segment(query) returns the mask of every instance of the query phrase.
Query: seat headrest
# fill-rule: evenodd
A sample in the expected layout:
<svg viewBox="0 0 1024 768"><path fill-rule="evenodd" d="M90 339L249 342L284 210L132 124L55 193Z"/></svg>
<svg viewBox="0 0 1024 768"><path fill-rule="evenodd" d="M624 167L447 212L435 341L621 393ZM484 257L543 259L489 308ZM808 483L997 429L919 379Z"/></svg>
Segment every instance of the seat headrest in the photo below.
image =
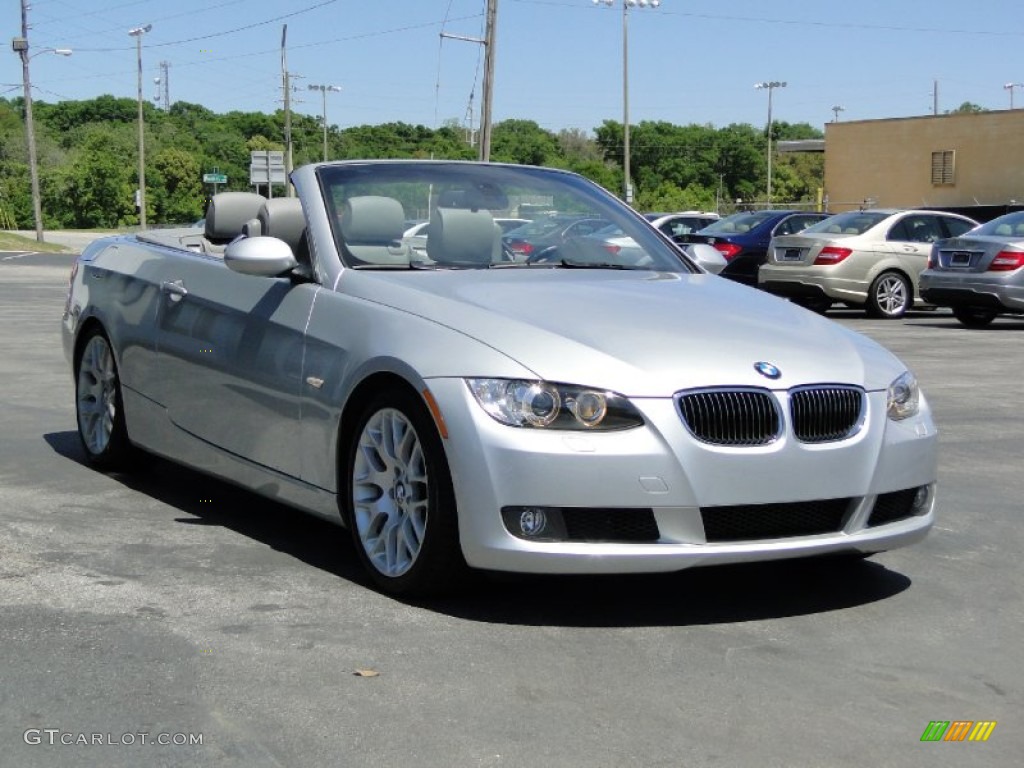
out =
<svg viewBox="0 0 1024 768"><path fill-rule="evenodd" d="M277 238L283 240L292 248L293 252L297 249L306 225L300 199L295 197L289 198L285 197L266 200L259 210L257 217L260 224L260 234Z"/></svg>
<svg viewBox="0 0 1024 768"><path fill-rule="evenodd" d="M410 258L409 249L401 242L406 227L404 209L399 200L383 196L358 196L347 199L342 207L339 220L339 227L343 247L351 257L368 264L395 265L408 265Z"/></svg>
<svg viewBox="0 0 1024 768"><path fill-rule="evenodd" d="M500 242L500 230L496 225L489 211L481 209L473 210L437 207L431 215L426 249L428 257L439 264L466 265L490 264L494 257L496 242Z"/></svg>
<svg viewBox="0 0 1024 768"><path fill-rule="evenodd" d="M340 229L343 240L349 245L389 245L402 238L405 228L404 208L395 198L379 196L360 196L349 198L343 205L340 218Z"/></svg>
<svg viewBox="0 0 1024 768"><path fill-rule="evenodd" d="M250 219L256 218L261 207L266 201L265 197L256 193L231 191L217 194L210 200L205 217L205 237L212 242L224 242L233 239L242 233L243 227Z"/></svg>

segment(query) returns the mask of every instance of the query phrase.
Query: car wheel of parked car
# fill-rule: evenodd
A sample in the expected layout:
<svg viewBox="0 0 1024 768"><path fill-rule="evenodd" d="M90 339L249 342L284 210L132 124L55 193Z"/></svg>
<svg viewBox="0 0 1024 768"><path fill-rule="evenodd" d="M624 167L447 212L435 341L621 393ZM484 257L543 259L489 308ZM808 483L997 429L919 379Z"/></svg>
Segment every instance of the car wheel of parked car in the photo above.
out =
<svg viewBox="0 0 1024 768"><path fill-rule="evenodd" d="M954 316L960 323L969 328L980 328L988 326L998 315L997 311L983 308L965 307L955 307L952 310Z"/></svg>
<svg viewBox="0 0 1024 768"><path fill-rule="evenodd" d="M346 520L353 536L359 558L378 587L391 594L410 595L436 592L449 586L466 569L459 542L455 499L450 473L439 435L429 414L417 395L394 389L378 395L362 412L349 444L347 454Z"/></svg>
<svg viewBox="0 0 1024 768"><path fill-rule="evenodd" d="M912 288L909 280L903 275L897 272L885 272L876 278L869 289L867 305L868 315L876 318L895 319L903 316L912 304L913 299Z"/></svg>
<svg viewBox="0 0 1024 768"><path fill-rule="evenodd" d="M97 328L90 332L83 344L77 360L75 379L76 383L76 413L79 437L89 463L101 469L125 468L133 450L127 435L118 370L110 344L105 335Z"/></svg>

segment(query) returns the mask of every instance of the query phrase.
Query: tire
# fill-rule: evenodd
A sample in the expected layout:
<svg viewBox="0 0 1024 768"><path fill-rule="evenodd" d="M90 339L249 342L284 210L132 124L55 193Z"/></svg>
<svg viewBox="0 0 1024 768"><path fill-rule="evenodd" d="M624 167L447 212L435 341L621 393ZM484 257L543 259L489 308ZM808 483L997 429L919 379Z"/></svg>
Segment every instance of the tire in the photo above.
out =
<svg viewBox="0 0 1024 768"><path fill-rule="evenodd" d="M129 469L135 453L128 437L121 388L117 366L110 343L106 336L98 328L90 331L84 340L76 362L75 374L76 390L76 417L79 438L89 464L104 470Z"/></svg>
<svg viewBox="0 0 1024 768"><path fill-rule="evenodd" d="M898 272L884 272L873 281L869 290L866 307L868 315L875 318L890 319L896 319L904 316L913 303L913 290L910 282L905 276Z"/></svg>
<svg viewBox="0 0 1024 768"><path fill-rule="evenodd" d="M346 448L344 504L345 519L353 537L357 555L377 588L389 594L404 597L437 594L450 588L468 570L461 551L458 532L458 518L451 476L440 438L432 419L417 394L393 389L376 396L361 413Z"/></svg>
<svg viewBox="0 0 1024 768"><path fill-rule="evenodd" d="M989 309L969 307L954 307L952 310L954 317L964 326L970 328L981 328L986 327L997 317L998 311Z"/></svg>

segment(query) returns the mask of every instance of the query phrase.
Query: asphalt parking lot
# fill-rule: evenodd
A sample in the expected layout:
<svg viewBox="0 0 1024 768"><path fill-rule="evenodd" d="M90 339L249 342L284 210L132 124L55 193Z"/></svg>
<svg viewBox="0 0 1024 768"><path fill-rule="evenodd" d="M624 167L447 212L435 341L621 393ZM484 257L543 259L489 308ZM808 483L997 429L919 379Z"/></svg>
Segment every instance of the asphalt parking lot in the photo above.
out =
<svg viewBox="0 0 1024 768"><path fill-rule="evenodd" d="M448 599L410 604L382 596L367 587L344 531L205 477L158 461L137 475L107 476L85 467L75 432L72 385L57 334L71 257L39 255L0 261L0 474L0 764L14 766L319 766L726 766L1019 766L1024 753L1023 568L1024 433L1017 387L1024 376L1024 319L999 319L986 331L965 330L945 311L915 313L900 321L876 321L842 310L831 317L887 345L914 369L934 410L942 439L937 527L923 543L843 568L801 562L696 570L665 576L618 578L490 578ZM997 721L987 743L921 742L929 722Z"/></svg>

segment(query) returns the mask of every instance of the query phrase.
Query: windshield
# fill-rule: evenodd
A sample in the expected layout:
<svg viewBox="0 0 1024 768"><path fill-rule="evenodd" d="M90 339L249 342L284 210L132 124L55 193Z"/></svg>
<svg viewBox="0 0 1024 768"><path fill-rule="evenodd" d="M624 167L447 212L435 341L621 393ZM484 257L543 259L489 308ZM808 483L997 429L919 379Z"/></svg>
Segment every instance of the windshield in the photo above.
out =
<svg viewBox="0 0 1024 768"><path fill-rule="evenodd" d="M556 268L632 269L680 272L697 270L642 219L608 192L578 175L544 168L436 161L370 161L321 165L316 171L343 266L361 269L474 269L547 267ZM605 248L603 239L591 236L602 229L633 238L637 246L616 251ZM428 225L411 237L404 223L409 220L426 220ZM499 221L518 218L527 221L503 234Z"/></svg>
<svg viewBox="0 0 1024 768"><path fill-rule="evenodd" d="M714 222L700 230L701 234L723 235L744 233L777 216L776 212L766 211L755 211L753 212L742 212L731 215Z"/></svg>
<svg viewBox="0 0 1024 768"><path fill-rule="evenodd" d="M975 235L1024 238L1024 211L1013 212L992 220L974 229L970 234Z"/></svg>
<svg viewBox="0 0 1024 768"><path fill-rule="evenodd" d="M880 212L851 211L834 215L812 225L803 230L801 234L818 233L859 235L864 233L869 229L890 216L891 214Z"/></svg>

